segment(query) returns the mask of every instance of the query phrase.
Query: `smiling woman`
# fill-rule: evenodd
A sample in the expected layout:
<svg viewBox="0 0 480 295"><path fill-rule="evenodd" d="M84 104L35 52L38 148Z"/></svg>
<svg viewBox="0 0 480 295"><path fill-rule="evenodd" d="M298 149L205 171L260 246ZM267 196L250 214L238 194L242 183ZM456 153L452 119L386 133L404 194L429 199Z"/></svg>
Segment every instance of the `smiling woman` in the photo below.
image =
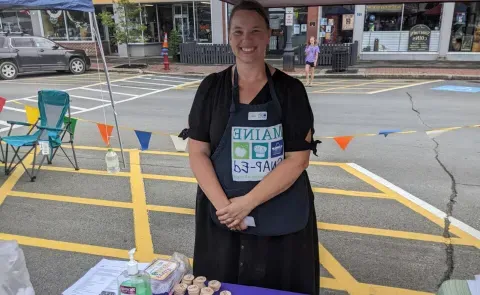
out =
<svg viewBox="0 0 480 295"><path fill-rule="evenodd" d="M316 144L313 140L313 116L305 88L300 81L266 64L264 58L271 34L267 14L261 5L253 1L243 1L232 10L229 22L229 41L236 58L236 64L219 73L211 74L201 83L194 100L189 117L189 149L190 165L199 184L196 206L196 232L194 256L194 274L225 282L309 294L319 294L319 266L318 237L312 191L306 170L311 150L316 151Z"/></svg>

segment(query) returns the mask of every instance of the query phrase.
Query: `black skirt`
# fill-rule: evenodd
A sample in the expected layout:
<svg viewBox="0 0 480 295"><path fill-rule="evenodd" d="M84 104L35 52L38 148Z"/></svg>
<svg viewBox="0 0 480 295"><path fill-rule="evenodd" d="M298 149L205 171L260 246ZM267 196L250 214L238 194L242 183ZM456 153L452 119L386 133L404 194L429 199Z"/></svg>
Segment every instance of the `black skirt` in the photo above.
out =
<svg viewBox="0 0 480 295"><path fill-rule="evenodd" d="M288 235L273 237L261 237L223 229L214 224L209 214L209 206L210 202L203 192L198 188L196 203L196 225L193 272L195 276L205 276L210 280L218 280L222 282L280 290L314 295L318 295L320 291L320 269L318 235L313 191L310 186L309 192L310 198L310 216L306 227L301 231Z"/></svg>

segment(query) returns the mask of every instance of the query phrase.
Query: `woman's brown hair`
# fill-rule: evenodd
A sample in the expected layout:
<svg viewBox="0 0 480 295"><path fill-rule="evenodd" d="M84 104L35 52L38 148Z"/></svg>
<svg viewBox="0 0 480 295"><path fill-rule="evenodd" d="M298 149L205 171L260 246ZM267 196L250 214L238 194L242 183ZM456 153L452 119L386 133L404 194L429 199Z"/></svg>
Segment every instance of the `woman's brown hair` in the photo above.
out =
<svg viewBox="0 0 480 295"><path fill-rule="evenodd" d="M243 0L238 4L234 6L231 13L230 18L228 22L228 27L230 31L231 25L231 21L234 15L237 11L247 10L250 11L254 11L258 13L264 20L267 28L268 30L270 28L269 21L269 17L267 12L263 6L258 2L254 0Z"/></svg>

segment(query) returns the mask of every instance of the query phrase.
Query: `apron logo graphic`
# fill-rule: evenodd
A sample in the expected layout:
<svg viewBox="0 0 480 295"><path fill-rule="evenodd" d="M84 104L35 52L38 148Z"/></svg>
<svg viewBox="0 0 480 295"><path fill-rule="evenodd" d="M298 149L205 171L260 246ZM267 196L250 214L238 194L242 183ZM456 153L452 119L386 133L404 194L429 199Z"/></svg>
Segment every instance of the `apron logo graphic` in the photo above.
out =
<svg viewBox="0 0 480 295"><path fill-rule="evenodd" d="M260 181L278 165L284 158L283 130L281 124L268 127L232 127L231 141L232 143L232 177L234 181Z"/></svg>
<svg viewBox="0 0 480 295"><path fill-rule="evenodd" d="M268 143L254 143L252 144L253 154L253 159L267 159L268 157Z"/></svg>
<svg viewBox="0 0 480 295"><path fill-rule="evenodd" d="M235 142L233 145L233 149L234 159L248 159L250 158L249 147L249 143L247 142Z"/></svg>
<svg viewBox="0 0 480 295"><path fill-rule="evenodd" d="M283 141L284 140L279 140L281 141L272 142L271 147L271 151L272 157L278 157L283 155L284 154Z"/></svg>

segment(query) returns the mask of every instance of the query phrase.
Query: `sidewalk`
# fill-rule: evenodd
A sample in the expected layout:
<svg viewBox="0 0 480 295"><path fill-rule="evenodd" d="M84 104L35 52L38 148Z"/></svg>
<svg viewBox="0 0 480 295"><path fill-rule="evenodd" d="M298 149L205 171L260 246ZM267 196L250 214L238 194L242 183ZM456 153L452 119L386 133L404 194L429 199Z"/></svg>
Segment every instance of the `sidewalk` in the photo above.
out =
<svg viewBox="0 0 480 295"><path fill-rule="evenodd" d="M470 63L436 62L389 62L383 61L379 62L375 61L370 62L366 61L361 61L356 65L349 68L349 73L327 73L332 68L327 66L316 69L316 78L333 78L382 79L432 79L455 80L480 80L480 63L468 62ZM157 58L131 58L131 64L148 64L144 69L134 69L116 68L117 66L128 63L127 59L116 57L107 57L107 64L109 71L116 72L141 73L150 74L167 74L204 77L211 73L218 72L225 69L230 65L194 65L175 63L170 63L170 71L164 71L163 59ZM299 78L305 77L303 66L296 66L294 72L288 72L289 75ZM266 60L271 64L279 69L282 69L282 60ZM92 70L97 69L98 64L92 61ZM100 63L100 70L104 66Z"/></svg>

